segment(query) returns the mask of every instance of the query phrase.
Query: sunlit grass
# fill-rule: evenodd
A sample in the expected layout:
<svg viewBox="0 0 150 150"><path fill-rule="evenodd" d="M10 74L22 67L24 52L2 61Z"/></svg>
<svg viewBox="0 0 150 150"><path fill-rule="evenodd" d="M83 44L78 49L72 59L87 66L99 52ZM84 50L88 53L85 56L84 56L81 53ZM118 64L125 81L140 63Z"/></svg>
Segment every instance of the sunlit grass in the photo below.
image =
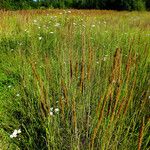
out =
<svg viewBox="0 0 150 150"><path fill-rule="evenodd" d="M0 123L0 146L3 149L57 149L101 149L112 149L125 150L132 149L147 150L150 138L148 132L150 122L149 113L150 107L149 96L150 94L148 89L149 83L150 41L150 16L149 12L124 12L88 10L46 10L44 11L39 10L35 11L1 12L0 27ZM17 134L18 129L22 133Z"/></svg>

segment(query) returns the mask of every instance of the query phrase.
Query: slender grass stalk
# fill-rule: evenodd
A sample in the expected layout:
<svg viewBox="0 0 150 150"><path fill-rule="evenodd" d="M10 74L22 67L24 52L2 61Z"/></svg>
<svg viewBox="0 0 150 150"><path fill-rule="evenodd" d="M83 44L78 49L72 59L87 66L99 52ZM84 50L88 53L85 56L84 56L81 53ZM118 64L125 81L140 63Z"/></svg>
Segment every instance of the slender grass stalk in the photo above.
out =
<svg viewBox="0 0 150 150"><path fill-rule="evenodd" d="M64 80L62 78L61 83L62 89L64 98L65 100L66 106L69 106L68 94L67 89L65 85Z"/></svg>
<svg viewBox="0 0 150 150"><path fill-rule="evenodd" d="M62 95L59 100L60 110L61 108L61 113L62 121L64 122L65 117L64 108L64 102L62 98Z"/></svg>
<svg viewBox="0 0 150 150"><path fill-rule="evenodd" d="M142 144L143 135L144 125L144 117L143 117L141 125L139 132L138 143L138 150L141 150Z"/></svg>
<svg viewBox="0 0 150 150"><path fill-rule="evenodd" d="M88 81L90 81L91 75L91 69L93 57L93 52L91 47L89 47L89 53L88 60L89 58L88 62L87 73L87 77Z"/></svg>
<svg viewBox="0 0 150 150"><path fill-rule="evenodd" d="M81 67L81 72L80 85L80 90L82 94L83 92L84 85L85 71L85 38L83 34L82 36L82 54Z"/></svg>
<svg viewBox="0 0 150 150"><path fill-rule="evenodd" d="M47 117L49 113L50 108L49 107L46 97L44 87L43 81L42 80L38 74L36 70L36 68L35 63L31 62L31 66L32 68L33 74L37 82L38 84L39 82L39 87L40 97L40 101L39 99L40 103L40 108L42 115L43 118Z"/></svg>
<svg viewBox="0 0 150 150"><path fill-rule="evenodd" d="M102 118L103 120L104 109L108 99L108 95L109 96L112 91L113 93L113 88L114 87L110 86L110 90L108 90L108 93L103 102L102 106L98 120L98 122L95 128L94 129L91 139L90 144L91 150L95 149L94 148L94 141L96 137L98 131L101 124Z"/></svg>

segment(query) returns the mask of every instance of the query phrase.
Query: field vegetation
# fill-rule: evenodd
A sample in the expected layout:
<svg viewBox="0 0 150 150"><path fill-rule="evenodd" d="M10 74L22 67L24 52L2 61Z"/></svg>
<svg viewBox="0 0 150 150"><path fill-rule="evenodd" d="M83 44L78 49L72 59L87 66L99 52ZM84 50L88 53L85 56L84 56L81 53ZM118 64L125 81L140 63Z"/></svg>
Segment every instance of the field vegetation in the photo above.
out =
<svg viewBox="0 0 150 150"><path fill-rule="evenodd" d="M150 143L150 136L149 132L150 122L150 92L148 88L150 84L150 12L125 12L89 10L59 10L9 11L0 11L0 149L5 150L7 149L14 150L18 149L23 150L117 150L148 150Z"/></svg>

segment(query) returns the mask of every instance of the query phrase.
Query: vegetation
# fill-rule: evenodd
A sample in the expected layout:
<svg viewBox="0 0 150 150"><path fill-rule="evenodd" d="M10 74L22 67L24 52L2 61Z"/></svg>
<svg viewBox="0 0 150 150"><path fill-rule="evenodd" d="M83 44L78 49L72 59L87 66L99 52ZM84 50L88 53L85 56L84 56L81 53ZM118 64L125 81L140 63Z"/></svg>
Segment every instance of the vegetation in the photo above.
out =
<svg viewBox="0 0 150 150"><path fill-rule="evenodd" d="M150 94L148 90L149 83L150 43L150 16L149 12L128 12L76 10L38 10L34 11L0 11L0 76L0 149L41 150L80 150L94 150L98 149L105 150L136 150L147 150L150 143L150 136L148 132L150 125Z"/></svg>
<svg viewBox="0 0 150 150"><path fill-rule="evenodd" d="M90 9L106 9L125 10L141 10L150 9L150 1L148 0L1 0L0 3L0 8L3 9L14 9L12 10L21 9L25 9L42 8L67 8Z"/></svg>

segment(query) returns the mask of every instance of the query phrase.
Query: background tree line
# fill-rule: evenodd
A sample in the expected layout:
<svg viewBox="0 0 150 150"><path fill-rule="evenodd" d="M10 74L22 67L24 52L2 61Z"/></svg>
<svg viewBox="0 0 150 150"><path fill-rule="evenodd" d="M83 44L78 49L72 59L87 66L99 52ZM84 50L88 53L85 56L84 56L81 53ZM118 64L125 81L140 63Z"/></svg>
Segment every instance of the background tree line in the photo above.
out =
<svg viewBox="0 0 150 150"><path fill-rule="evenodd" d="M123 10L150 10L150 0L0 0L0 9L12 10L23 9L28 9L47 8L69 8L86 9L104 9Z"/></svg>

